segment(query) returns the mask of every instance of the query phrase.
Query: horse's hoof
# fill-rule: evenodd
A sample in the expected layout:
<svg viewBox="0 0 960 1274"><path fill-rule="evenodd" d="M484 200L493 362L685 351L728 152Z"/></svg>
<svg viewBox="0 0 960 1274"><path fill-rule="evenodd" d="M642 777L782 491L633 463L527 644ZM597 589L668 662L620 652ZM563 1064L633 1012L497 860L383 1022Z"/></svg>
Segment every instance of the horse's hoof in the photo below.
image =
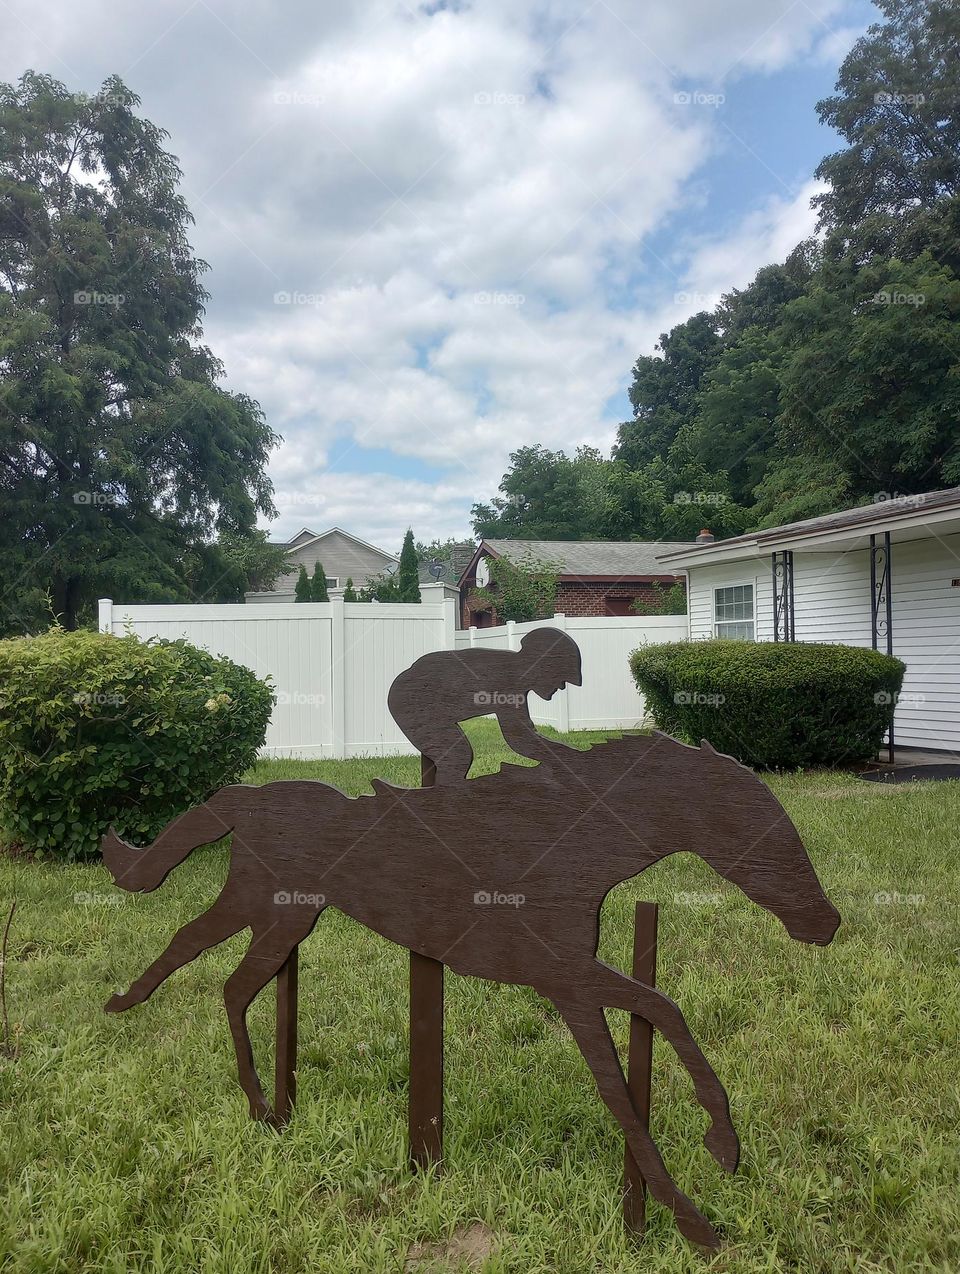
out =
<svg viewBox="0 0 960 1274"><path fill-rule="evenodd" d="M679 1230L687 1239L702 1246L715 1249L720 1247L721 1243L720 1236L707 1219L700 1213L694 1209L690 1215L677 1215L676 1222Z"/></svg>
<svg viewBox="0 0 960 1274"><path fill-rule="evenodd" d="M251 1103L250 1108L250 1115L253 1120L257 1122L263 1123L273 1128L277 1128L279 1126L276 1115L268 1103Z"/></svg>
<svg viewBox="0 0 960 1274"><path fill-rule="evenodd" d="M735 1172L738 1165L740 1149L738 1136L732 1124L728 1123L724 1124L713 1124L704 1137L704 1145L715 1159L726 1171L731 1173Z"/></svg>
<svg viewBox="0 0 960 1274"><path fill-rule="evenodd" d="M119 1013L133 1006L137 1001L131 998L129 994L126 995L117 993L112 996L104 1006L104 1011L110 1013Z"/></svg>

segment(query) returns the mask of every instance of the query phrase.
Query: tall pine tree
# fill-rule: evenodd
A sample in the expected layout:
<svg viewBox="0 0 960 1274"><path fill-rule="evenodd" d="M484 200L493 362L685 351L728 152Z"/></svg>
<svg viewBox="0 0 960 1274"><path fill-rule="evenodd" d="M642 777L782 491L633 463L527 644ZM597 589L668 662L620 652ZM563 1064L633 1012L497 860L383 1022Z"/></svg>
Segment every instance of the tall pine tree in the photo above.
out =
<svg viewBox="0 0 960 1274"><path fill-rule="evenodd" d="M312 601L312 593L311 582L306 570L305 566L301 564L299 574L295 588L295 600L298 604Z"/></svg>
<svg viewBox="0 0 960 1274"><path fill-rule="evenodd" d="M412 530L408 529L405 535L399 561L399 566L397 577L398 601L408 603L420 603L421 599L419 585L419 564Z"/></svg>
<svg viewBox="0 0 960 1274"><path fill-rule="evenodd" d="M311 585L311 600L315 602L328 602L329 600L327 581L322 563L318 559L315 564Z"/></svg>

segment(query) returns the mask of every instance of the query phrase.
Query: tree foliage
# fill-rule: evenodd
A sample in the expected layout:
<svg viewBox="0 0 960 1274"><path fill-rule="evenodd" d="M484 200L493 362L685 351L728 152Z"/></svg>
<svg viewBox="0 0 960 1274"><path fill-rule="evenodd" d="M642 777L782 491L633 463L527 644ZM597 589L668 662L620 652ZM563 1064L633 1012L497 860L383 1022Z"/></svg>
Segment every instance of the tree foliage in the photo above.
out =
<svg viewBox="0 0 960 1274"><path fill-rule="evenodd" d="M641 616L670 616L685 615L687 611L687 602L686 589L682 580L676 580L673 584L667 587L656 581L652 584L649 597L637 597L630 608L634 613Z"/></svg>
<svg viewBox="0 0 960 1274"><path fill-rule="evenodd" d="M554 613L559 574L558 564L540 559L531 554L526 554L517 561L502 557L487 559L490 576L488 585L474 589L473 600L482 602L495 613L499 622L513 621L524 622L551 617Z"/></svg>
<svg viewBox="0 0 960 1274"><path fill-rule="evenodd" d="M370 578L360 591L357 600L363 602L397 603L402 602L417 604L421 601L419 586L419 558L413 533L409 528L404 537L397 569L392 572L383 572Z"/></svg>
<svg viewBox="0 0 960 1274"><path fill-rule="evenodd" d="M318 559L315 563L313 574L310 585L310 600L314 602L328 602L329 598L327 580L322 563Z"/></svg>
<svg viewBox="0 0 960 1274"><path fill-rule="evenodd" d="M399 560L397 575L397 601L418 604L421 600L419 585L419 562L412 530L408 529L405 534Z"/></svg>
<svg viewBox="0 0 960 1274"><path fill-rule="evenodd" d="M139 98L114 76L95 97L79 96L51 77L30 72L16 85L0 84L0 512L6 529L0 549L0 571L6 587L4 627L23 626L17 598L44 593L68 629L90 615L94 598L109 592L132 602L189 598L191 578L202 578L206 597L217 592L210 572L221 549L224 571L234 581L244 562L229 546L253 536L258 514L274 514L265 461L276 440L254 400L221 387L222 366L201 340L204 264L193 257L187 237L191 216L177 189L181 170L163 147L165 133L137 114Z"/></svg>
<svg viewBox="0 0 960 1274"><path fill-rule="evenodd" d="M905 241L942 205L960 197L960 11L953 0L875 0L887 21L872 25L842 63L835 94L817 104L821 121L839 132L848 145L822 161L816 174L830 185L816 200L823 225L864 258L873 254L900 255Z"/></svg>

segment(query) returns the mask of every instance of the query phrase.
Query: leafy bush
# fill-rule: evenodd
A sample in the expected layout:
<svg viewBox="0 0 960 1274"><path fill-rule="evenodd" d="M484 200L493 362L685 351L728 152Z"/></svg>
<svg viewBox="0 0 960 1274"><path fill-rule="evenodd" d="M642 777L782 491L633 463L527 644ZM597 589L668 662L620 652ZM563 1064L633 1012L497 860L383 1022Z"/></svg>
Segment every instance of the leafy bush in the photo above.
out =
<svg viewBox="0 0 960 1274"><path fill-rule="evenodd" d="M633 675L659 729L695 744L705 737L714 747L756 767L783 768L851 763L877 754L906 670L902 661L870 650L839 645L796 643L756 643L728 640L651 645L634 652L630 661Z"/></svg>
<svg viewBox="0 0 960 1274"><path fill-rule="evenodd" d="M505 557L487 559L490 581L489 586L476 588L469 597L473 610L483 607L495 610L499 624L508 621L523 622L550 617L554 615L560 568L557 563L539 559L526 553L521 560L515 561Z"/></svg>
<svg viewBox="0 0 960 1274"><path fill-rule="evenodd" d="M264 738L273 703L272 689L246 668L180 641L140 641L137 637L53 630L43 635L0 642L0 832L7 843L70 860L96 856L101 837L110 825L136 842L147 842L175 815L205 799L221 785L237 780L253 761Z"/></svg>
<svg viewBox="0 0 960 1274"><path fill-rule="evenodd" d="M666 589L658 580L653 582L649 595L637 597L630 608L633 613L640 616L687 615L687 600L685 584L682 580L677 580Z"/></svg>

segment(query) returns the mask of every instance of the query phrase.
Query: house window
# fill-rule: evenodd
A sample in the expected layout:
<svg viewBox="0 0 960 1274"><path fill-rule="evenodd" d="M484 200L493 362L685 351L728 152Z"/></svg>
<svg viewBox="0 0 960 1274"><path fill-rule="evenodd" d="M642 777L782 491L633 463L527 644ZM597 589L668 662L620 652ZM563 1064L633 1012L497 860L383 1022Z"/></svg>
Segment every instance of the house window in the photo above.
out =
<svg viewBox="0 0 960 1274"><path fill-rule="evenodd" d="M714 589L714 633L716 637L737 639L755 641L754 588L753 584L746 584Z"/></svg>
<svg viewBox="0 0 960 1274"><path fill-rule="evenodd" d="M606 596L604 603L604 612L606 616L628 616L635 617L635 613L632 608L634 603L635 598L628 596L629 597Z"/></svg>

